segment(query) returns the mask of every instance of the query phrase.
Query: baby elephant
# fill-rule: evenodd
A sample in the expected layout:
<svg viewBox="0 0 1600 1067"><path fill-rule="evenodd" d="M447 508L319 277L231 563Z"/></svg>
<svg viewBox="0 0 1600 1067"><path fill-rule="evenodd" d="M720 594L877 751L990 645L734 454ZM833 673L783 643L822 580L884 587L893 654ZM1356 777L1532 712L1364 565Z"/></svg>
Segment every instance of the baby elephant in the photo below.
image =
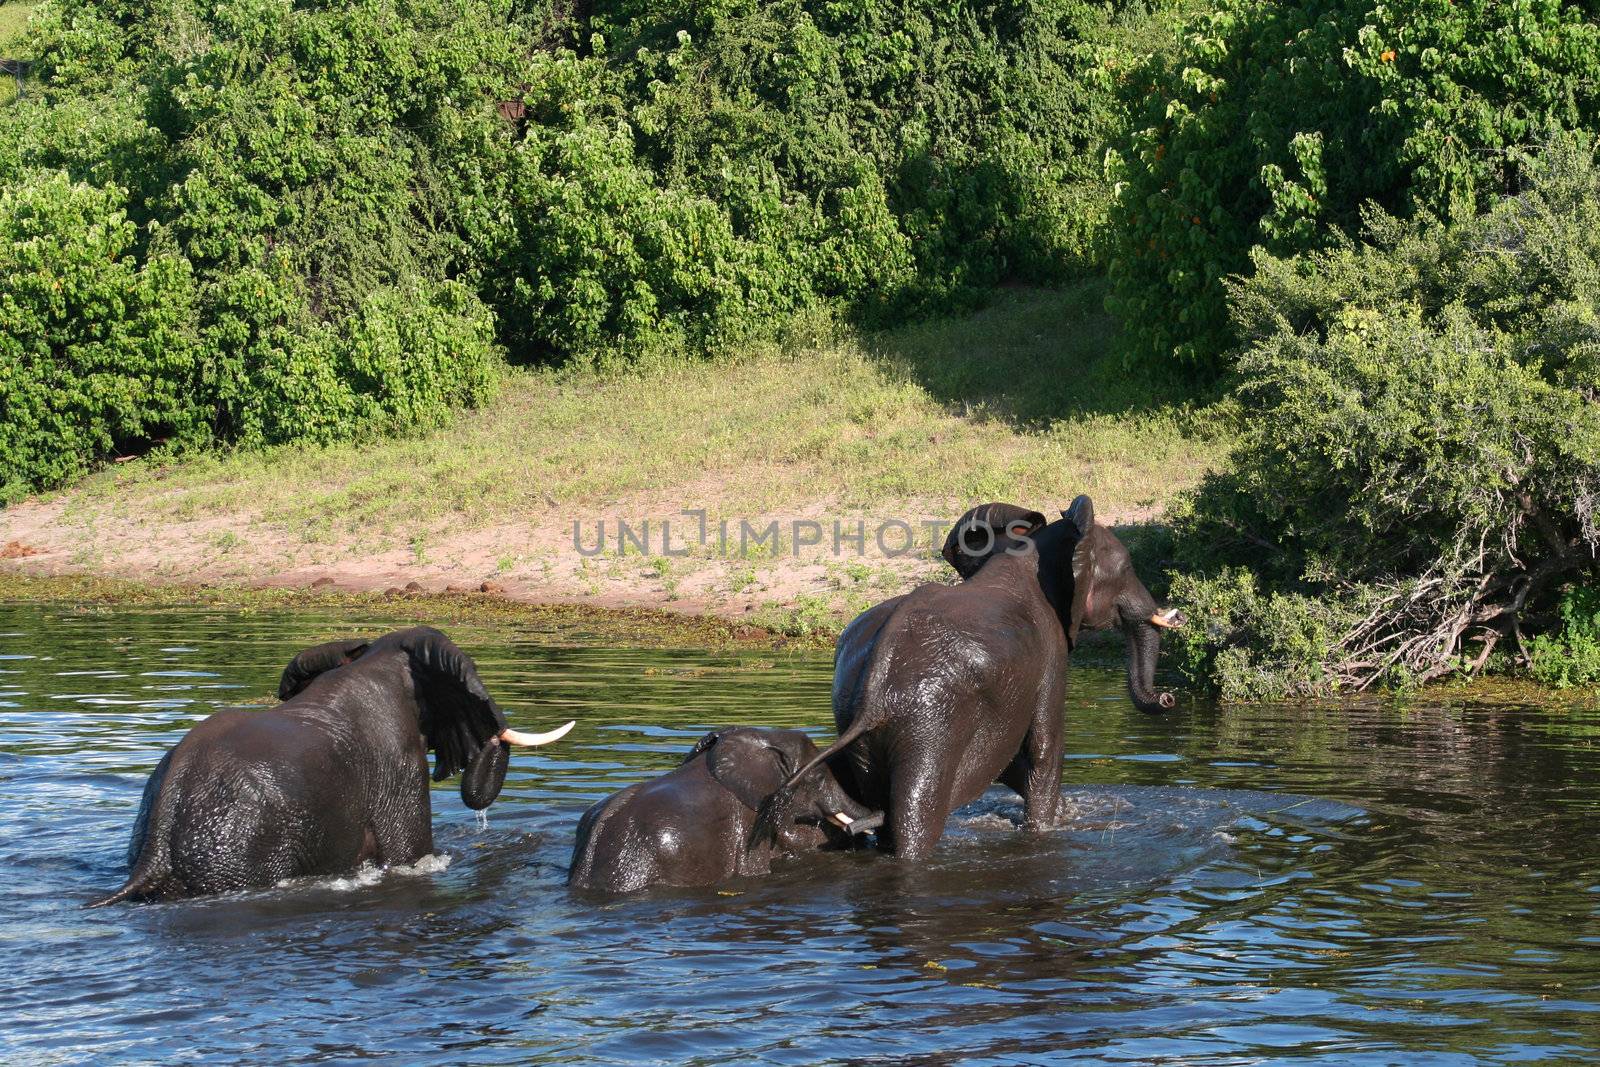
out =
<svg viewBox="0 0 1600 1067"><path fill-rule="evenodd" d="M469 808L484 809L498 796L508 769L508 745L540 745L559 739L573 724L539 736L515 732L483 687L472 660L435 628L417 627L372 640L337 641L309 648L294 658L281 676L279 706L266 711L222 710L197 725L161 760L147 782L127 853L131 872L122 888L89 906L133 900L172 899L275 884L288 877L350 873L364 863L409 865L433 849L427 753L435 752L434 781L462 773L460 795Z"/></svg>
<svg viewBox="0 0 1600 1067"><path fill-rule="evenodd" d="M784 809L789 816L772 839L746 846L759 807L795 770L811 761L819 750L801 731L738 727L711 732L699 741L677 769L651 780L634 784L592 806L580 820L569 878L572 887L623 893L653 885L704 886L737 876L767 874L774 856L849 844L852 836L877 827L883 819L851 800L824 765L802 779L799 794Z"/></svg>

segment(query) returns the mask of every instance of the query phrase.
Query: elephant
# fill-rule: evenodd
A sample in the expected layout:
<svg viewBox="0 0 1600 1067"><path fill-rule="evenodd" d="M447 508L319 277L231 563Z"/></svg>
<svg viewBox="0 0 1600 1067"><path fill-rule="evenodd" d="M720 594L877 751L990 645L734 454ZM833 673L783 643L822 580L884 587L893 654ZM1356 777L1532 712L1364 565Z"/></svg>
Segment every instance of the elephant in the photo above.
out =
<svg viewBox="0 0 1600 1067"><path fill-rule="evenodd" d="M576 889L623 893L658 885L689 887L712 885L734 877L767 874L776 856L850 845L854 835L877 828L882 818L850 799L825 766L818 769L792 796L791 817L765 846L746 850L745 841L762 801L781 786L794 770L817 756L817 747L802 731L733 726L713 731L696 743L678 768L656 778L631 785L590 807L579 822L569 875L569 885Z"/></svg>
<svg viewBox="0 0 1600 1067"><path fill-rule="evenodd" d="M510 745L543 746L567 734L573 722L541 735L511 730L501 710L485 690L472 660L437 629L417 626L370 640L337 640L304 650L282 672L278 706L264 711L222 710L202 721L164 755L147 782L128 848L129 877L118 890L86 906L98 907L126 900L170 900L271 885L289 877L353 873L361 864L398 865L412 864L433 851L427 753L435 753L434 781L461 773L460 794L467 807L481 811L498 797L508 769Z"/></svg>
<svg viewBox="0 0 1600 1067"><path fill-rule="evenodd" d="M768 837L784 821L792 787L825 761L858 801L885 814L878 846L904 858L924 858L939 841L950 813L999 781L1023 796L1025 827L1043 829L1058 821L1066 668L1081 631L1117 626L1128 641L1128 692L1139 711L1161 712L1174 706L1174 698L1153 688L1161 631L1186 621L1177 609L1161 609L1134 571L1128 550L1110 530L1095 522L1092 500L1084 494L1053 522L1013 505L986 505L965 515L946 543L946 557L967 580L956 586L926 584L865 611L844 630L836 646L833 706L839 737L768 799L751 833L752 845ZM972 520L987 513L1001 519L1001 532L974 544Z"/></svg>

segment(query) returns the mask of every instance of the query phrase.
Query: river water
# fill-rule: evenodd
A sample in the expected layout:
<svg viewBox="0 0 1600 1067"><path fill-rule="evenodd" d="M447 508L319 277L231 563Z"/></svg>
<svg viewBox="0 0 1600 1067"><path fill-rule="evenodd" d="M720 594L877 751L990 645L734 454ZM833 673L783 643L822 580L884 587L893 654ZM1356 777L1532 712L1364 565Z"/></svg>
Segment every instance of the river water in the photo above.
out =
<svg viewBox="0 0 1600 1067"><path fill-rule="evenodd" d="M560 745L515 757L506 790L482 826L447 782L435 791L436 860L421 869L323 881L210 900L81 911L77 905L121 884L127 837L147 772L192 724L219 707L266 701L287 658L312 641L390 629L386 620L310 613L0 607L0 1062L339 1062L374 1057L458 1063L1378 1063L1591 1062L1600 1057L1600 713L1467 703L1439 694L1410 702L1219 709L1191 703L1160 719L1132 711L1112 670L1073 670L1063 786L1075 817L1065 830L1018 833L1019 802L999 788L957 815L935 856L914 867L871 853L831 854L713 890L660 891L609 900L576 899L563 886L574 826L586 805L616 789L669 768L710 727L746 723L801 726L831 737L827 654L627 648L576 628L452 628L517 727L541 730L575 717L580 726Z"/></svg>

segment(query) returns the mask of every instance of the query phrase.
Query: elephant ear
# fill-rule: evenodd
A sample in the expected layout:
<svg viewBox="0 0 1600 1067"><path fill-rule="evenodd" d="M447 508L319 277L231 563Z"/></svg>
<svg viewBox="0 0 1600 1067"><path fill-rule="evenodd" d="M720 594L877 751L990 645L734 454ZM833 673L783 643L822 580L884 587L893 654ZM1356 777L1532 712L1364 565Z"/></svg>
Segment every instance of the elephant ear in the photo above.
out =
<svg viewBox="0 0 1600 1067"><path fill-rule="evenodd" d="M1066 633L1069 649L1076 647L1080 626L1092 607L1093 575L1093 555L1090 535L1095 525L1094 510L1091 498L1086 494L1077 496L1062 516L1076 534L1077 540L1072 557L1073 596L1070 618Z"/></svg>
<svg viewBox="0 0 1600 1067"><path fill-rule="evenodd" d="M729 731L720 735L706 751L707 767L713 778L737 797L741 804L753 811L758 810L766 799L780 788L795 769L787 754L754 733Z"/></svg>
<svg viewBox="0 0 1600 1067"><path fill-rule="evenodd" d="M1086 537L1095 523L1094 507L1091 498L1085 493L1075 498L1067 510L1062 512L1063 517L1075 528L1080 539Z"/></svg>
<svg viewBox="0 0 1600 1067"><path fill-rule="evenodd" d="M948 534L940 554L964 579L971 577L1003 543L1005 538L1030 535L1045 524L1045 518L1041 513L1003 502L993 502L975 507L962 516Z"/></svg>
<svg viewBox="0 0 1600 1067"><path fill-rule="evenodd" d="M463 798L474 804L468 793L470 784L486 774L492 778L501 754L491 751L483 754L484 766L474 764L484 749L504 749L498 741L489 745L509 724L485 689L472 659L438 629L422 626L392 633L372 643L368 655L397 648L407 654L419 710L419 728L429 749L435 753L434 781L440 781L471 767L463 782Z"/></svg>
<svg viewBox="0 0 1600 1067"><path fill-rule="evenodd" d="M281 678L278 693L279 699L285 701L302 692L316 677L356 660L370 647L366 639L355 639L326 642L304 650L295 656L286 667Z"/></svg>
<svg viewBox="0 0 1600 1067"><path fill-rule="evenodd" d="M680 762L680 766L684 765L711 749L721 739L721 731L712 731L703 736L689 751Z"/></svg>

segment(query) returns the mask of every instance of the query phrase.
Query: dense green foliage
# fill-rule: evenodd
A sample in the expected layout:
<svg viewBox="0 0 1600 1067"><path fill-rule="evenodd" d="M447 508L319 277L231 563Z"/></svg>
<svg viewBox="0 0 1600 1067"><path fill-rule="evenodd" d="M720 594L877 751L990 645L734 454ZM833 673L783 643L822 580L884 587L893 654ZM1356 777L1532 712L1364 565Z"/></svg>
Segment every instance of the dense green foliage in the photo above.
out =
<svg viewBox="0 0 1600 1067"><path fill-rule="evenodd" d="M155 255L139 265L130 254L135 227L126 219L118 192L73 183L58 172L0 190L0 370L0 502L23 491L30 481L60 482L84 472L90 459L142 438L195 432L188 392L196 371L196 345L191 330L195 290L186 261Z"/></svg>
<svg viewBox="0 0 1600 1067"><path fill-rule="evenodd" d="M1098 262L1107 199L1098 163L1118 120L1107 58L1148 24L1086 0L998 0L950 5L919 0L580 6L504 0L104 0L57 2L42 5L33 30L37 91L0 113L0 178L13 209L61 200L55 228L35 235L8 227L14 258L102 262L53 306L25 286L10 295L28 357L7 356L0 420L26 425L30 444L5 460L5 493L65 481L108 453L154 442L256 444L430 425L489 387L497 345L517 361L625 360L711 351L778 330L799 311L824 307L876 324L970 303L1003 280L1057 280ZM79 233L97 211L116 223Z"/></svg>
<svg viewBox="0 0 1600 1067"><path fill-rule="evenodd" d="M1561 600L1558 611L1561 626L1553 633L1535 635L1529 643L1529 670L1537 680L1559 687L1600 683L1600 587L1584 586L1571 589Z"/></svg>
<svg viewBox="0 0 1600 1067"><path fill-rule="evenodd" d="M239 0L213 7L173 3L45 4L36 20L40 89L0 114L0 256L5 284L0 300L9 335L0 344L0 423L9 444L0 460L0 494L7 498L72 477L110 453L163 441L175 446L331 439L438 424L455 407L481 399L495 380L494 317L468 287L450 277L451 239L441 239L434 147L456 135L448 102L477 66L479 42L453 38L442 6L428 19L405 21L376 5L303 12L276 0Z"/></svg>
<svg viewBox="0 0 1600 1067"><path fill-rule="evenodd" d="M1499 641L1529 620L1548 624L1560 588L1600 569L1600 176L1589 147L1553 146L1547 166L1532 166L1528 191L1455 228L1427 218L1407 223L1373 210L1368 216L1370 242L1284 259L1257 253L1254 276L1237 284L1231 297L1235 326L1250 344L1240 359L1241 432L1231 469L1208 479L1177 524L1184 574L1173 586L1205 622L1185 638L1189 668L1238 696L1321 691L1378 681L1423 680L1484 663Z"/></svg>
<svg viewBox="0 0 1600 1067"><path fill-rule="evenodd" d="M908 0L843 3L785 0L774 3L629 3L595 7L621 65L645 155L666 181L733 205L735 218L761 227L764 246L796 262L791 286L902 311L911 305L950 309L1006 278L1049 280L1097 263L1105 198L1099 158L1118 119L1110 69L1132 32L1095 5L1076 0L985 0L947 5ZM795 240L812 255L784 251Z"/></svg>
<svg viewBox="0 0 1600 1067"><path fill-rule="evenodd" d="M1520 187L1515 148L1537 142L1549 128L1600 129L1600 32L1592 5L1540 0L1325 0L1294 5L1261 0L1222 0L1195 17L1176 56L1155 58L1133 76L1144 100L1131 119L1135 132L1111 168L1119 190L1114 207L1113 306L1124 322L1130 357L1152 367L1212 376L1232 358L1238 339L1229 320L1225 278L1250 268L1253 249L1280 256L1327 246L1338 233L1356 233L1361 207L1370 201L1402 216L1424 208L1445 219L1468 219L1500 194Z"/></svg>

